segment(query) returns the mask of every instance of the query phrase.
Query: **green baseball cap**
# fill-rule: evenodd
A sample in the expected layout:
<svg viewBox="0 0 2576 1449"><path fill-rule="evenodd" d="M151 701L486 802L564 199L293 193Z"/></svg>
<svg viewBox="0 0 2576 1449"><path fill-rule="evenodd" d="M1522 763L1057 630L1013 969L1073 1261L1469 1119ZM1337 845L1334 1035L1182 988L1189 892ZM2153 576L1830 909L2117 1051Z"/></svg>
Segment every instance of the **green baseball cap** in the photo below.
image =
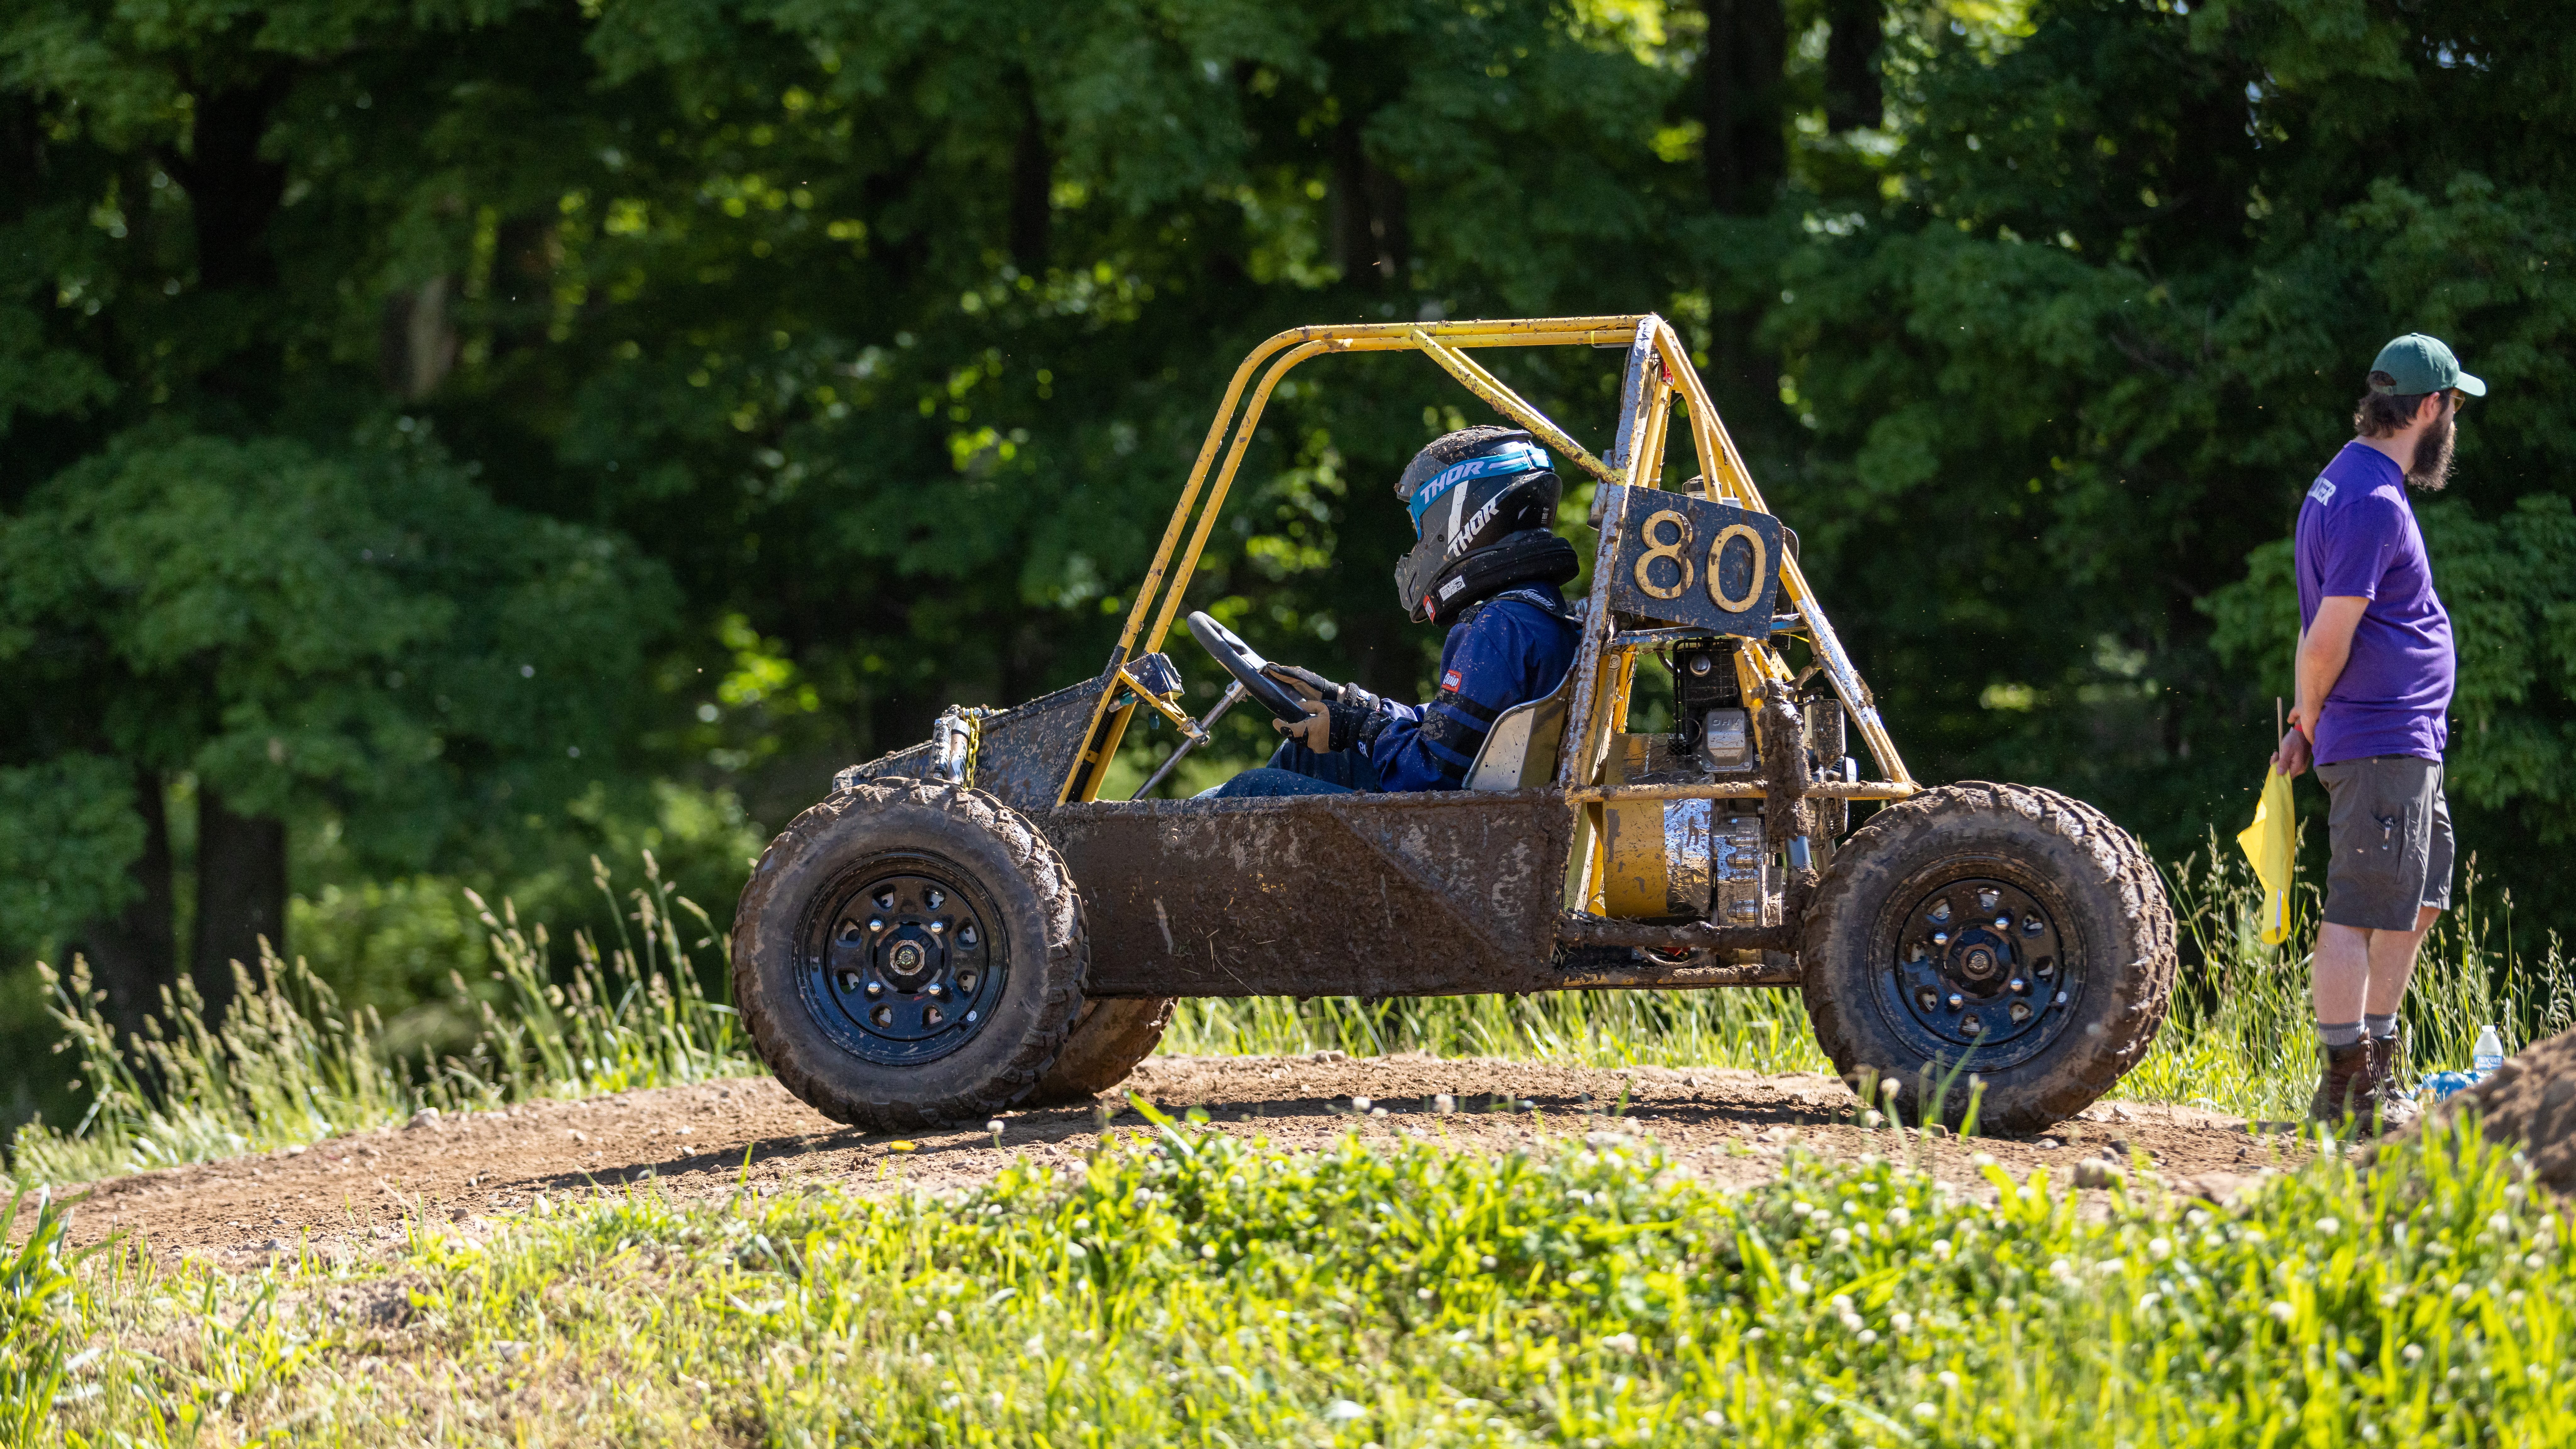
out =
<svg viewBox="0 0 2576 1449"><path fill-rule="evenodd" d="M2411 333L2386 343L2372 366L2372 372L2388 374L2395 379L2393 385L2378 390L2397 396L2417 396L2454 388L2471 396L2483 397L2487 390L2483 380L2462 370L2450 348L2440 340L2425 334Z"/></svg>

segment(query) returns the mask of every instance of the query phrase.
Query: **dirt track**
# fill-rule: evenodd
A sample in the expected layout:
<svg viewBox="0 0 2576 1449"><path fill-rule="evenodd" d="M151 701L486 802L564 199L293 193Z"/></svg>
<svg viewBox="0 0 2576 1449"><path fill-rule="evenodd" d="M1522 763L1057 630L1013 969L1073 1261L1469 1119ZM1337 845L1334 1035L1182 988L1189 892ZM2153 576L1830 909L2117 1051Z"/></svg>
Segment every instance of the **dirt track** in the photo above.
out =
<svg viewBox="0 0 2576 1449"><path fill-rule="evenodd" d="M759 1192L825 1181L862 1191L902 1186L943 1187L983 1180L1016 1153L1070 1163L1099 1139L1097 1109L1085 1106L1008 1113L999 1149L987 1131L936 1131L900 1138L841 1127L818 1116L765 1077L541 1105L362 1133L291 1151L117 1178L78 1191L74 1238L87 1243L130 1230L156 1255L206 1254L235 1263L298 1244L366 1250L397 1235L404 1222L459 1223L528 1207L538 1193L553 1197L645 1185L683 1198L731 1192L744 1177ZM1834 1155L1901 1151L1897 1134L1854 1124L1855 1099L1834 1079L1713 1069L1578 1069L1484 1060L1350 1059L1152 1058L1122 1088L1170 1110L1205 1107L1218 1127L1295 1147L1319 1146L1346 1132L1425 1135L1463 1149L1495 1150L1609 1126L1652 1135L1687 1168L1722 1184L1751 1185L1771 1176L1788 1139ZM2083 1158L2144 1150L2165 1180L2222 1194L2273 1160L2274 1148L2237 1120L2187 1108L2099 1106L2039 1139L1916 1142L1945 1179L1970 1180L1972 1152L1990 1153L2017 1176L2044 1165L2062 1182ZM1140 1121L1131 1111L1110 1128L1131 1131ZM1434 1110L1440 1093L1454 1097L1452 1115ZM1356 1116L1352 1097L1368 1098L1374 1111Z"/></svg>

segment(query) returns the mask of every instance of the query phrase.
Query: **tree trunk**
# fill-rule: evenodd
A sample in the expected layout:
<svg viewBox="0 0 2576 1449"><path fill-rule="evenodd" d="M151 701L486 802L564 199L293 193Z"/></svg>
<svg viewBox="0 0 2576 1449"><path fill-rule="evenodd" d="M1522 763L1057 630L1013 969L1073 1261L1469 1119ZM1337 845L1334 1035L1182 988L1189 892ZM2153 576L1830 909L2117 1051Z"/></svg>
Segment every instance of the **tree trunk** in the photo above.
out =
<svg viewBox="0 0 2576 1449"><path fill-rule="evenodd" d="M1703 0L1707 29L1702 65L1703 153L1709 201L1718 210L1732 215L1757 216L1775 205L1787 174L1785 67L1788 31L1784 0ZM1708 363L1700 369L1719 410L1734 420L1739 444L1753 445L1770 435L1766 424L1778 409L1777 361L1753 341L1763 310L1756 306L1711 318Z"/></svg>
<svg viewBox="0 0 2576 1449"><path fill-rule="evenodd" d="M274 286L276 271L267 243L267 228L281 201L286 178L285 165L259 155L272 108L287 91L289 76L281 71L270 73L247 87L198 90L190 154L167 158L167 167L187 191L196 233L199 282L207 290Z"/></svg>
<svg viewBox="0 0 2576 1449"><path fill-rule="evenodd" d="M1053 161L1035 99L1033 86L1025 86L1025 118L1015 144L1010 188L1009 249L1017 267L1025 274L1043 277L1050 241Z"/></svg>
<svg viewBox="0 0 2576 1449"><path fill-rule="evenodd" d="M1400 179L1376 166L1366 155L1359 118L1347 118L1334 128L1331 141L1330 224L1331 258L1349 281L1400 287L1409 274L1409 238L1406 191Z"/></svg>
<svg viewBox="0 0 2576 1449"><path fill-rule="evenodd" d="M449 278L442 275L432 277L416 288L394 292L387 297L379 327L379 374L389 392L405 402L419 403L427 400L454 366L460 343L448 307Z"/></svg>
<svg viewBox="0 0 2576 1449"><path fill-rule="evenodd" d="M103 1014L123 1038L139 1032L144 1015L159 1013L160 990L175 983L177 966L173 914L173 869L162 778L154 771L139 769L135 773L137 805L147 827L143 850L128 870L140 893L112 918L85 925L72 939L69 950L87 960L95 989L105 992Z"/></svg>
<svg viewBox="0 0 2576 1449"><path fill-rule="evenodd" d="M197 895L193 974L206 1003L208 1024L218 1022L234 995L233 961L256 966L264 939L273 951L284 953L287 885L285 825L281 821L237 814L228 809L218 791L201 783L197 853Z"/></svg>
<svg viewBox="0 0 2576 1449"><path fill-rule="evenodd" d="M1783 72L1787 51L1787 23L1782 0L1702 0L1707 24L1702 70L1703 157L1710 200L1719 210L1734 214L1757 214L1769 208L1786 173Z"/></svg>
<svg viewBox="0 0 2576 1449"><path fill-rule="evenodd" d="M282 203L287 174L285 164L260 155L273 109L287 92L292 76L281 68L244 83L219 88L202 82L192 85L194 115L187 154L164 154L161 162L186 193L195 245L199 289L210 295L232 294L230 315L257 316L276 306L277 267L267 231ZM210 358L194 372L195 385L248 417L264 416L277 406L284 353L272 332L249 329L212 334L225 338L220 362Z"/></svg>
<svg viewBox="0 0 2576 1449"><path fill-rule="evenodd" d="M1829 0L1827 15L1830 27L1824 69L1827 124L1834 131L1879 127L1883 121L1883 90L1875 59L1884 42L1883 0Z"/></svg>

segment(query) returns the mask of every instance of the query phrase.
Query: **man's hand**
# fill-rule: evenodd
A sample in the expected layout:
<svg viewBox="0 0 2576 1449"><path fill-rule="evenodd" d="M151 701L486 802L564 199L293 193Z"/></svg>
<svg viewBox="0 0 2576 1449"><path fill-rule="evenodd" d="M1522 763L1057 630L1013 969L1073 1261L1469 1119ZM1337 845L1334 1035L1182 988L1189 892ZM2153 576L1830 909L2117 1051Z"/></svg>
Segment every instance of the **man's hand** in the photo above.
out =
<svg viewBox="0 0 2576 1449"><path fill-rule="evenodd" d="M2295 662L2295 703L2288 716L2289 728L2274 756L2274 763L2285 776L2294 778L2312 765L2314 735L2327 699L2347 665L2353 636L2370 600L2358 596L2338 595L2323 597L2313 621L2300 631Z"/></svg>
<svg viewBox="0 0 2576 1449"><path fill-rule="evenodd" d="M1309 700L1340 701L1345 687L1301 666L1272 662L1265 665L1263 674Z"/></svg>
<svg viewBox="0 0 2576 1449"><path fill-rule="evenodd" d="M1269 719L1275 730L1320 755L1363 747L1375 736L1381 700L1353 683L1335 683L1300 665L1265 665L1261 672L1288 686L1288 691L1306 701L1306 717L1296 719ZM1340 730L1340 743L1333 743L1336 730Z"/></svg>
<svg viewBox="0 0 2576 1449"><path fill-rule="evenodd" d="M1326 753L1332 743L1332 712L1324 708L1324 701L1342 693L1342 687L1311 670L1293 665L1262 665L1262 672L1306 698L1306 717L1293 724L1277 717L1270 718L1270 727L1316 753Z"/></svg>
<svg viewBox="0 0 2576 1449"><path fill-rule="evenodd" d="M1320 754L1338 748L1362 747L1377 732L1369 722L1382 705L1378 697L1355 684L1338 684L1300 666L1272 663L1266 665L1263 673L1304 699L1308 718L1295 722L1273 720L1274 727ZM1338 747L1332 742L1336 714L1340 717L1343 739Z"/></svg>
<svg viewBox="0 0 2576 1449"><path fill-rule="evenodd" d="M1302 667L1273 663L1265 666L1264 673L1305 699L1307 718L1294 723L1273 718L1273 727L1317 753L1329 752L1330 713L1325 701L1339 692L1339 687Z"/></svg>
<svg viewBox="0 0 2576 1449"><path fill-rule="evenodd" d="M1329 752L1331 720L1328 706L1319 698L1311 697L1306 700L1307 719L1294 723L1273 718L1274 728L1319 754Z"/></svg>
<svg viewBox="0 0 2576 1449"><path fill-rule="evenodd" d="M2312 762L2313 746L2304 728L2293 715L2291 726L2282 738L2272 760L2273 766L2286 778L2295 778L2309 768Z"/></svg>

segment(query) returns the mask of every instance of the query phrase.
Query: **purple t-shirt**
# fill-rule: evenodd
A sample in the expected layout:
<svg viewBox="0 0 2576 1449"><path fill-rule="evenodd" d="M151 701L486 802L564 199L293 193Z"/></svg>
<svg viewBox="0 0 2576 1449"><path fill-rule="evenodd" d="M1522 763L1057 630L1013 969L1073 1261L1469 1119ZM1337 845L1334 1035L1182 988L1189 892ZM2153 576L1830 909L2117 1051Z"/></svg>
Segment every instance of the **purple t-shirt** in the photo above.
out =
<svg viewBox="0 0 2576 1449"><path fill-rule="evenodd" d="M2355 596L2370 600L2356 628L2348 661L2314 727L2315 761L2322 764L2392 754L2440 760L2447 742L2447 710L2454 689L2455 659L2450 619L2435 591L2426 549L2397 463L2360 441L2348 442L2313 484L2297 518L2295 565L2302 630L2312 626L2324 597Z"/></svg>

